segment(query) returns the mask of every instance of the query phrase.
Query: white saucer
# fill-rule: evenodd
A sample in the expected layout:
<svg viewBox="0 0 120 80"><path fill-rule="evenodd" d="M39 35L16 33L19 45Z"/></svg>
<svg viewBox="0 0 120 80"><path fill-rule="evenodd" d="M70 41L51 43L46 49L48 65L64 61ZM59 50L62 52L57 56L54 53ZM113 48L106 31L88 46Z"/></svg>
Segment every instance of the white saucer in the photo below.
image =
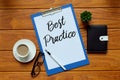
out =
<svg viewBox="0 0 120 80"><path fill-rule="evenodd" d="M36 54L36 49L35 44L31 41L27 39L22 39L18 41L17 41L14 46L13 49L13 55L17 61L24 63L30 62L35 56ZM28 45L30 49L30 53L27 57L27 58L24 59L24 60L19 57L16 52L17 47L21 44L25 44Z"/></svg>

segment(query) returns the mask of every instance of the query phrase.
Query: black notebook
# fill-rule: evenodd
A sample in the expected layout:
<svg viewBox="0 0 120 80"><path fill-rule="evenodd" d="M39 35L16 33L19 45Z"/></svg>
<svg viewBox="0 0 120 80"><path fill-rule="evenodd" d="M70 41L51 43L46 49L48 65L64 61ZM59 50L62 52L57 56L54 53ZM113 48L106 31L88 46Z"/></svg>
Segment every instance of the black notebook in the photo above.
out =
<svg viewBox="0 0 120 80"><path fill-rule="evenodd" d="M107 50L108 35L107 32L107 26L105 25L90 25L87 30L87 51L90 52L106 52Z"/></svg>

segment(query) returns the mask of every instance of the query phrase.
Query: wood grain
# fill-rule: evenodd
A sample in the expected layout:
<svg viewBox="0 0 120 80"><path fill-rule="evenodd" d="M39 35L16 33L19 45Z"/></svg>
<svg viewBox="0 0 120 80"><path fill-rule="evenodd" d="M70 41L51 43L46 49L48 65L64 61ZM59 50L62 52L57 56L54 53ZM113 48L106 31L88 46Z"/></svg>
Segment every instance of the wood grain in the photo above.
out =
<svg viewBox="0 0 120 80"><path fill-rule="evenodd" d="M47 76L45 72L41 72L37 77L33 78L31 77L30 72L0 72L0 79L3 80L17 80L15 79L20 80L34 80L32 79L37 80L109 80L107 79L114 80L119 80L120 78L120 71L98 71L100 72L96 71L86 71L72 72L68 71L70 72L65 72L50 76Z"/></svg>
<svg viewBox="0 0 120 80"><path fill-rule="evenodd" d="M62 4L67 4L72 3L74 7L80 8L81 7L120 7L120 1L118 0L113 0L115 1L111 0L98 0L100 1L96 0L13 0L15 1L11 0L0 0L0 8L47 8L59 6L64 5Z"/></svg>
<svg viewBox="0 0 120 80"><path fill-rule="evenodd" d="M34 80L118 80L120 79L120 35L120 6L120 0L92 0L0 0L0 57L1 55L0 62L0 80L32 80L34 79L30 75L33 64L35 59L29 63L25 64L17 62L13 56L13 54L12 49L14 44L17 40L25 38L28 39L32 40L35 44L37 48L37 54L39 50L39 49L37 40L33 29L33 25L31 21L30 15L35 13L38 12L44 11L52 7L55 7L60 6L66 4L72 3L74 8L77 20L80 27L81 32L83 40L85 44L85 48L87 46L86 39L87 41L86 34L87 36L86 31L80 19L80 13L81 13L86 10L92 12L92 20L90 21L90 25L106 24L108 27L108 34L109 38L108 47L108 52L105 54L92 53L88 54L88 59L89 57L90 64L85 66L73 69L69 71L50 76L47 76L45 70L44 66L42 64L42 71Z"/></svg>
<svg viewBox="0 0 120 80"><path fill-rule="evenodd" d="M39 49L37 39L35 35L35 34L34 30L0 30L0 43L1 47L0 45L0 50L12 50L13 47L16 41L20 40L18 39L23 39L24 38L29 39L34 42L37 48L38 51ZM120 44L117 43L120 43L120 39L119 41L120 37L119 35L120 33L120 29L108 29L109 40L108 45L108 49L113 49L117 50L120 49ZM86 30L84 29L80 29L81 31L82 37L86 48L87 44L86 39L87 41L86 36Z"/></svg>
<svg viewBox="0 0 120 80"><path fill-rule="evenodd" d="M25 30L29 29L33 29L33 25L30 17L31 15L36 13L39 12L47 10L45 9L26 9L28 10L24 9L13 9L9 10L8 8L8 10L2 9L4 10L0 10L0 25L1 23L0 29L27 29ZM90 23L91 24L105 24L109 27L107 28L115 28L113 29L119 28L120 30L120 24L118 24L120 20L120 8L78 8L80 9L75 9L75 13L77 18L78 23L80 27L80 28L84 28L84 27L80 19L80 13L81 13L86 10L90 11L91 13L92 11L92 17L93 17Z"/></svg>
<svg viewBox="0 0 120 80"><path fill-rule="evenodd" d="M85 71L83 70L87 71L86 70L92 71L90 70L96 70L98 71L103 70L110 71L108 70L113 70L117 71L115 70L120 70L120 63L119 58L120 60L120 56L119 54L120 50L107 50L109 51L105 54L100 53L102 54L94 54L96 53L92 54L88 54L88 59L89 57L90 64L85 66L74 69L71 71L82 71L80 70ZM2 56L0 59L0 72L7 72L5 71L12 72L17 72L15 71L22 72L31 71L34 61L31 62L26 64L20 63L18 61L17 62L13 56L13 52L11 51L0 51L0 56ZM44 65L42 65L42 71L45 71Z"/></svg>

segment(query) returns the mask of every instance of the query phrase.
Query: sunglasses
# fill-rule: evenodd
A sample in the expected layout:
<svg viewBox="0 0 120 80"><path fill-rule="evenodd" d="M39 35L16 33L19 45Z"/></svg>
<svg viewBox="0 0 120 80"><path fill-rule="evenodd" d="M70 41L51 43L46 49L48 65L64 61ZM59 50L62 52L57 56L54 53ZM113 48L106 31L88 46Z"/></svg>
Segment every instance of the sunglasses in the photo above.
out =
<svg viewBox="0 0 120 80"><path fill-rule="evenodd" d="M32 78L33 77L36 77L38 74L39 76L39 74L41 70L41 66L43 63L45 58L44 53L40 52L39 53L36 59L35 60L31 73Z"/></svg>

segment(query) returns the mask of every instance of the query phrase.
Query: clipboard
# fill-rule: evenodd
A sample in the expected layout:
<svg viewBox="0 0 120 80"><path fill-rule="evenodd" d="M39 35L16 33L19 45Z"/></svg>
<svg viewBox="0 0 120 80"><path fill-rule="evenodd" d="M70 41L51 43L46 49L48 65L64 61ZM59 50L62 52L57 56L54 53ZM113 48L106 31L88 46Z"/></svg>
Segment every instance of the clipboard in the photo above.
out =
<svg viewBox="0 0 120 80"><path fill-rule="evenodd" d="M65 71L48 55L45 50L48 49L46 50L50 51L51 55L54 55L58 62L59 62L68 70L89 64L89 62L82 38L80 32L79 28L75 15L72 5L73 4L67 4L60 7L54 8L53 8L49 10L43 12L39 12L35 14L31 15L32 22L34 26L34 28L38 42L40 49L44 54L45 55L45 59L44 64L47 74L48 75L52 75L61 72Z"/></svg>

